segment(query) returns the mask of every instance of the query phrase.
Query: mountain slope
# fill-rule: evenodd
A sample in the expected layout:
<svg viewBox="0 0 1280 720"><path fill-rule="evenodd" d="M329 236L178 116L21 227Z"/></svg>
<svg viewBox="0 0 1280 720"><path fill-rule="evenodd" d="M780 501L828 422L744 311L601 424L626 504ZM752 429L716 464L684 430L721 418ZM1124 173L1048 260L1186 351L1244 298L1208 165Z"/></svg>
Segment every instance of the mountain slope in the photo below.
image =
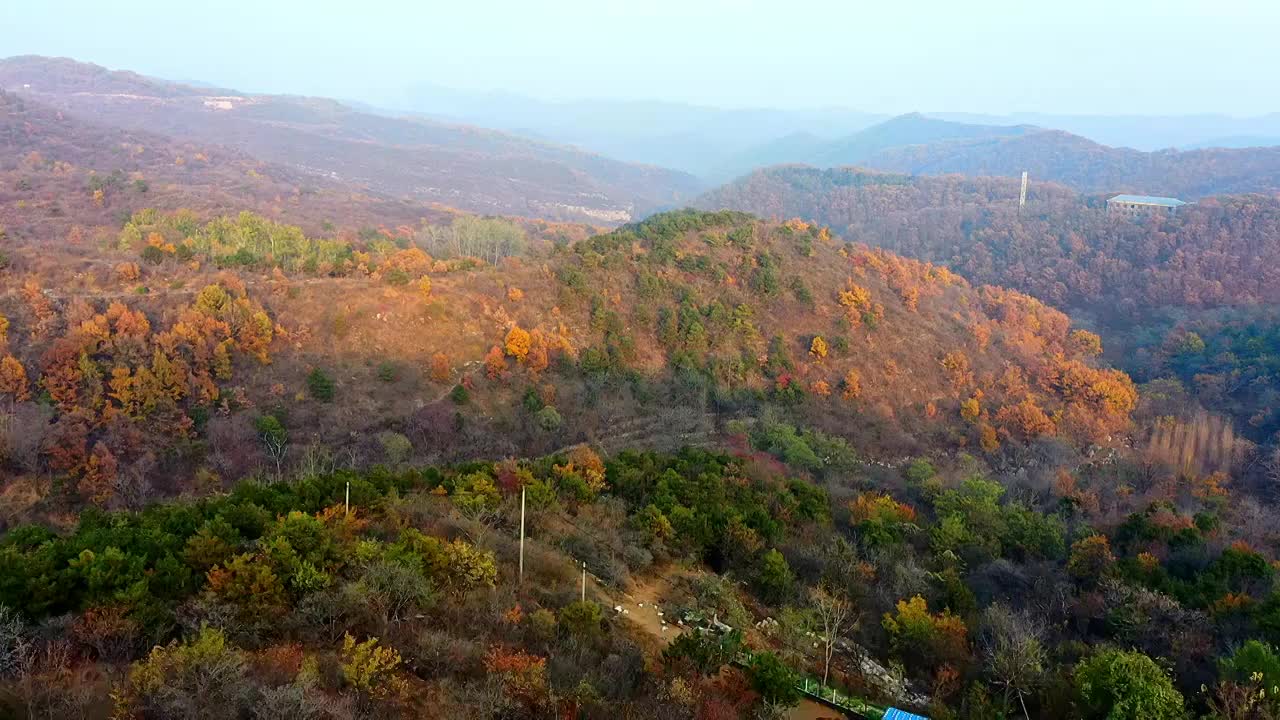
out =
<svg viewBox="0 0 1280 720"><path fill-rule="evenodd" d="M327 99L256 95L193 88L61 59L21 57L0 61L0 86L101 123L170 135L179 140L221 144L315 175L361 185L378 192L436 202L477 212L618 222L650 209L677 202L698 187L694 177L660 168L626 164L570 148L552 145L473 127L363 113Z"/></svg>
<svg viewBox="0 0 1280 720"><path fill-rule="evenodd" d="M440 220L454 213L428 204L358 192L351 186L276 164L260 162L242 152L209 143L179 142L158 134L99 126L12 93L0 92L0 222L12 241L32 241L47 245L66 236L73 227L84 229L116 225L119 219L147 206L167 210L186 208L205 214L253 211L318 232L327 224L352 230L380 226L417 225L424 220Z"/></svg>
<svg viewBox="0 0 1280 720"><path fill-rule="evenodd" d="M1084 192L1132 192L1192 199L1218 194L1271 191L1280 188L1280 148L1209 149L1180 152L1171 150L1147 153L1129 149L1108 147L1062 131L1045 131L1016 136L961 140L887 149L865 159L865 167L916 174L963 174L973 176L1018 176L1024 169L1034 178L1060 183Z"/></svg>
<svg viewBox="0 0 1280 720"><path fill-rule="evenodd" d="M562 249L541 246L497 266L460 258L436 261L400 238L353 244L311 237L248 215L202 224L189 215L138 214L93 267L54 262L39 278L7 283L0 309L10 320L10 349L30 380L51 391L54 416L29 428L45 445L89 450L99 441L121 466L145 468L153 448L115 424L80 421L107 416L160 440L206 432L183 417L207 420L208 444L163 465L168 478L209 462L225 477L239 477L263 463L246 408L277 407L290 424L329 446L363 455L379 432L391 428L410 437L422 457L461 459L547 451L587 439L605 445L687 443L714 430L719 422L778 408L807 423L896 455L936 444L984 448L1047 434L1094 442L1126 428L1135 396L1125 376L1096 368L1064 315L1023 295L991 287L975 288L942 269L864 248L848 248L815 225L766 223L738 213L669 213ZM338 403L307 400L308 372L317 367L336 380ZM135 404L92 389L120 379L116 367L139 373ZM41 454L17 468L86 471L83 461ZM10 274L48 264L57 251L17 252ZM149 399L152 376L166 378L165 400ZM122 275L112 267L130 261L142 267Z"/></svg>
<svg viewBox="0 0 1280 720"><path fill-rule="evenodd" d="M1265 194L1209 198L1181 209L1175 217L1130 219L1108 215L1101 197L1082 196L1062 186L1033 182L1026 207L1019 211L1017 178L912 177L847 169L776 168L755 173L704 197L699 203L708 208L736 208L785 217L801 217L829 223L847 238L878 245L921 260L944 264L972 281L1013 287L1066 310L1099 330L1114 362L1138 379L1164 382L1150 392L1155 414L1193 416L1205 408L1234 418L1236 431L1261 444L1280 442L1280 375L1274 358L1280 357L1280 325L1273 310L1280 300L1280 199Z"/></svg>
<svg viewBox="0 0 1280 720"><path fill-rule="evenodd" d="M1018 210L1019 179L995 177L918 177L847 169L824 170L788 166L760 171L702 197L698 205L712 210L725 208L827 223L849 239L875 244L924 261L945 263L972 280L1018 288L1057 305L1109 314L1150 310L1170 303L1199 309L1224 305L1280 302L1280 231L1280 200L1260 195L1216 198L1185 207L1174 217L1131 220L1108 215L1101 197L1081 195L1060 185L1032 183L1026 209Z"/></svg>

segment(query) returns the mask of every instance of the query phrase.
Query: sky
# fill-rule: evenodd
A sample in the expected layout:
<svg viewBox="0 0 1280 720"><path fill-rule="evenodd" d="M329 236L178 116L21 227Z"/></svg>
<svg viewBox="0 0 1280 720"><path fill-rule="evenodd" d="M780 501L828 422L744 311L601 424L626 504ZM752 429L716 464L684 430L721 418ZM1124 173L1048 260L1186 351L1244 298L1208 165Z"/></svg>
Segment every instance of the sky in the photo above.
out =
<svg viewBox="0 0 1280 720"><path fill-rule="evenodd" d="M872 112L1038 112L1092 114L1260 114L1279 111L1280 84L1280 0L571 0L46 0L0 0L0 56L27 54L58 55L172 79L201 81L246 91L306 93L393 106L412 86L425 83L469 90L509 91L544 99L645 99L725 107L843 107Z"/></svg>

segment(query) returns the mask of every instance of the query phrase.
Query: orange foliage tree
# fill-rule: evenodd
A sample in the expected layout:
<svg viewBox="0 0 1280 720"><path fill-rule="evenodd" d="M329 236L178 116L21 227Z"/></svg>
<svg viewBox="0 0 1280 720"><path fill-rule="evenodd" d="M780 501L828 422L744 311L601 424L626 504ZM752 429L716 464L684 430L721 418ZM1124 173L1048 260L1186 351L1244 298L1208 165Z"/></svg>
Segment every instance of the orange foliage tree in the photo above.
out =
<svg viewBox="0 0 1280 720"><path fill-rule="evenodd" d="M941 365L946 370L952 384L957 389L965 387L973 382L973 374L970 368L970 360L963 352L954 351L945 354L941 361Z"/></svg>
<svg viewBox="0 0 1280 720"><path fill-rule="evenodd" d="M492 380L500 379L505 373L507 368L506 361L506 357L501 348L495 345L489 351L486 355L484 363L487 377Z"/></svg>
<svg viewBox="0 0 1280 720"><path fill-rule="evenodd" d="M506 354L516 358L519 361L523 362L528 355L532 344L532 339L530 333L517 326L513 326L506 335L504 346Z"/></svg>
<svg viewBox="0 0 1280 720"><path fill-rule="evenodd" d="M23 285L21 293L35 319L30 333L35 337L46 337L53 330L57 320L57 312L52 303L35 280L28 280Z"/></svg>
<svg viewBox="0 0 1280 720"><path fill-rule="evenodd" d="M436 352L432 358L430 372L430 377L434 382L441 383L446 383L451 378L452 372L451 364L447 355L442 352Z"/></svg>
<svg viewBox="0 0 1280 720"><path fill-rule="evenodd" d="M843 388L842 393L843 398L847 400L857 399L861 396L862 392L861 378L859 372L855 369L850 369L844 376L842 384Z"/></svg>
<svg viewBox="0 0 1280 720"><path fill-rule="evenodd" d="M21 362L10 354L0 359L0 396L8 395L13 401L22 402L30 399L29 384L25 369Z"/></svg>
<svg viewBox="0 0 1280 720"><path fill-rule="evenodd" d="M1052 419L1029 397L1015 404L1003 406L996 414L995 420L1001 429L1011 436L1026 439L1030 439L1053 433L1055 429L1055 425Z"/></svg>
<svg viewBox="0 0 1280 720"><path fill-rule="evenodd" d="M606 469L603 461L598 454L586 445L580 445L569 454L569 470L578 472L586 482L587 486L595 493L601 492L607 488L605 476Z"/></svg>
<svg viewBox="0 0 1280 720"><path fill-rule="evenodd" d="M870 313L874 314L875 307L872 302L871 295L867 289L854 283L849 279L844 290L839 291L837 297L838 303L845 308L850 321L856 324L862 320L864 315Z"/></svg>
<svg viewBox="0 0 1280 720"><path fill-rule="evenodd" d="M105 506L115 494L115 486L118 470L118 464L116 458L102 442L97 442L87 460L79 484L81 495L88 501L100 506Z"/></svg>

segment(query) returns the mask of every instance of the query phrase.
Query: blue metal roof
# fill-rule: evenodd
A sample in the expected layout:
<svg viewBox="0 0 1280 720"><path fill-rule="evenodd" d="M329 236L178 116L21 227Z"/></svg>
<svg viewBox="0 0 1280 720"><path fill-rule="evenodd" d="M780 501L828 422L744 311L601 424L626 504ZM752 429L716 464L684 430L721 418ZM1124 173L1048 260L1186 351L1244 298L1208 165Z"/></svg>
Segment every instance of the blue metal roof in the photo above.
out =
<svg viewBox="0 0 1280 720"><path fill-rule="evenodd" d="M928 718L901 710L894 708L889 708L884 715L884 720L928 720Z"/></svg>
<svg viewBox="0 0 1280 720"><path fill-rule="evenodd" d="M1175 198L1155 196L1120 194L1109 199L1108 202L1132 203L1137 204L1152 205L1166 207L1178 207L1188 203Z"/></svg>

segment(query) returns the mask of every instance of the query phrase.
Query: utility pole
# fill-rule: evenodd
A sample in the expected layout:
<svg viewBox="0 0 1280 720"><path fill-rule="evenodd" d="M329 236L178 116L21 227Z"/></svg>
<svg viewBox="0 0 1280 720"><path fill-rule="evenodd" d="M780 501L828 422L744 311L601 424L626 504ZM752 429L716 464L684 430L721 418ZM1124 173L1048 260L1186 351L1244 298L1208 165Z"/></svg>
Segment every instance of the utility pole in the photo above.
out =
<svg viewBox="0 0 1280 720"><path fill-rule="evenodd" d="M585 603L586 572L586 564L584 560L582 563L582 573L581 596L581 601Z"/></svg>
<svg viewBox="0 0 1280 720"><path fill-rule="evenodd" d="M345 510L345 514L348 515L350 514L350 481L347 480L345 490L345 500L344 504Z"/></svg>
<svg viewBox="0 0 1280 720"><path fill-rule="evenodd" d="M1022 173L1020 197L1019 202L1019 209L1025 207L1028 184L1028 171L1023 171Z"/></svg>
<svg viewBox="0 0 1280 720"><path fill-rule="evenodd" d="M519 547L519 567L518 584L522 584L524 560L525 532L525 510L526 488L522 486Z"/></svg>

